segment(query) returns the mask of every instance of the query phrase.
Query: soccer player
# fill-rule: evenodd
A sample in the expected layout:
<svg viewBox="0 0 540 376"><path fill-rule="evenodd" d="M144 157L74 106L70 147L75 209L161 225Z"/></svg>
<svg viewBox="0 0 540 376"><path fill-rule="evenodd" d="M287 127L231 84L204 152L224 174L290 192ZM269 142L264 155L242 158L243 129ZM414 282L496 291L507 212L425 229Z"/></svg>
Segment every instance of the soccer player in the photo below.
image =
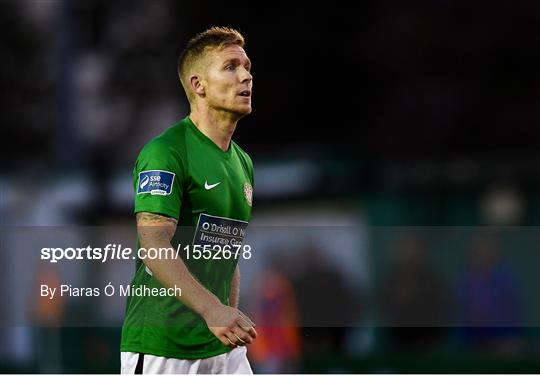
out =
<svg viewBox="0 0 540 376"><path fill-rule="evenodd" d="M241 244L245 228L251 216L253 173L252 160L231 138L240 119L251 112L251 99L253 80L250 61L244 49L244 37L232 28L213 27L193 37L179 57L178 74L190 104L191 114L144 146L138 157L134 170L135 206L139 244L142 249L158 248L181 249L179 257L137 259L133 286L173 290L179 286L181 294L161 296L147 295L128 297L121 343L121 373L252 373L246 354L246 346L256 338L254 323L238 309L240 274L238 262L245 252L225 253L225 245ZM187 226L192 226L190 239L194 244L212 246L212 253L196 251L196 247L173 247L173 236L185 230Z"/></svg>

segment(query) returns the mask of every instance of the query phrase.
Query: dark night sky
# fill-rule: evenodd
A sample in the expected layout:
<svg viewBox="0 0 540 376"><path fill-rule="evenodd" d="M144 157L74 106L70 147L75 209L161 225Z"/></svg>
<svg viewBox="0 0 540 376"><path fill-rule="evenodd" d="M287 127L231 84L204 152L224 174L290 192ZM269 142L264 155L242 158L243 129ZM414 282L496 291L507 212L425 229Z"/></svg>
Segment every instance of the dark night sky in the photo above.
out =
<svg viewBox="0 0 540 376"><path fill-rule="evenodd" d="M118 52L110 42L106 30L129 11L136 15L136 2L125 3L98 1L77 2L70 11L73 30L73 52L94 49L116 56L119 63L109 83L111 92L137 96L168 95L183 100L178 81L171 79L178 53L191 35L213 25L228 25L238 28L245 34L255 76L254 113L244 121L236 139L242 144L249 144L251 151L271 151L276 149L276 140L282 149L308 148L351 152L376 158L393 157L427 157L536 155L540 113L538 90L540 83L539 72L540 4L533 1L483 3L458 1L407 2L390 0L361 2L360 6L330 2L317 7L296 5L292 3L228 3L160 1L170 18L166 33L157 40L137 39L129 49ZM2 113L8 126L7 134L12 143L33 145L36 158L50 154L58 114L50 110L57 107L58 85L39 85L41 56L54 53L54 41L41 36L25 24L23 14L14 13L8 2L3 4L2 28L10 30L9 36L3 33Z"/></svg>

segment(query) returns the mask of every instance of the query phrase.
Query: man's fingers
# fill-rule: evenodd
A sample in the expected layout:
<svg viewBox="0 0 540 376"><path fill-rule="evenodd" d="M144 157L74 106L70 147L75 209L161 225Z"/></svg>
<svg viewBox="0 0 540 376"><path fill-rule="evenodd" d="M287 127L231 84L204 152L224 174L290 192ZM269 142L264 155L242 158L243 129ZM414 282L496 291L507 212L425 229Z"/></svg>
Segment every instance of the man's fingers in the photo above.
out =
<svg viewBox="0 0 540 376"><path fill-rule="evenodd" d="M257 333L255 329L255 323L247 316L240 311L239 311L242 318L248 322L249 324L250 322L250 326L247 331L253 338L255 338L257 337Z"/></svg>
<svg viewBox="0 0 540 376"><path fill-rule="evenodd" d="M230 347L236 348L238 345L244 345L238 338L231 330L226 331L224 334L230 343Z"/></svg>
<svg viewBox="0 0 540 376"><path fill-rule="evenodd" d="M231 344L227 337L224 335L219 336L218 338L223 344L223 345L227 346L231 346Z"/></svg>
<svg viewBox="0 0 540 376"><path fill-rule="evenodd" d="M235 348L237 347L235 343L230 340L226 335L222 335L220 339L222 343L226 346L233 348Z"/></svg>
<svg viewBox="0 0 540 376"><path fill-rule="evenodd" d="M248 333L253 339L256 338L257 334L257 333L253 326L246 321L243 317L240 317L237 321L238 326L244 331Z"/></svg>
<svg viewBox="0 0 540 376"><path fill-rule="evenodd" d="M237 339L237 340L236 344L240 346L244 346L248 343L238 336L239 335L234 334L234 335Z"/></svg>
<svg viewBox="0 0 540 376"><path fill-rule="evenodd" d="M238 310L239 318L239 320L243 321L243 324L244 326L255 327L255 323L247 316L242 312Z"/></svg>
<svg viewBox="0 0 540 376"><path fill-rule="evenodd" d="M250 334L239 327L234 327L232 330L234 334L238 339L240 342L241 340L241 345L245 345L251 343L253 339Z"/></svg>
<svg viewBox="0 0 540 376"><path fill-rule="evenodd" d="M213 327L209 326L210 330L218 337L223 344L232 348L239 346L244 346L253 342L257 335L257 333L253 326L254 325L251 319L238 310L230 308L229 314L232 314L229 319L233 319L229 327ZM237 318L234 320L234 315Z"/></svg>
<svg viewBox="0 0 540 376"><path fill-rule="evenodd" d="M247 332L249 329L253 327L249 322L242 317L240 315L236 321L237 325L245 331Z"/></svg>
<svg viewBox="0 0 540 376"><path fill-rule="evenodd" d="M218 328L221 329L217 331L213 331L213 332L220 341L226 346L234 348L237 347L236 342L237 341L236 337L232 336L231 337L231 332L229 328L224 327L222 328ZM213 328L211 329L215 329L217 328Z"/></svg>
<svg viewBox="0 0 540 376"><path fill-rule="evenodd" d="M257 337L257 333L255 329L252 326L248 331L248 332L253 339L255 339Z"/></svg>
<svg viewBox="0 0 540 376"><path fill-rule="evenodd" d="M245 320L253 327L257 326L256 325L249 317L242 312L243 311L238 310L239 315Z"/></svg>

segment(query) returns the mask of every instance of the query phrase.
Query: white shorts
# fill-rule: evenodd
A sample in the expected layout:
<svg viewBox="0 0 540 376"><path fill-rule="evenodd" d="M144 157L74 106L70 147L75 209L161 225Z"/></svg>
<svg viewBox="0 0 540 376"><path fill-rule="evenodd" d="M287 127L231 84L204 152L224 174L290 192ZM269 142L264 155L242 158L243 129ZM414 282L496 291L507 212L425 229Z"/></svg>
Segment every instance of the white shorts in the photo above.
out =
<svg viewBox="0 0 540 376"><path fill-rule="evenodd" d="M133 374L137 373L148 374L253 374L247 356L247 350L245 346L240 346L227 353L203 359L185 359L169 358L145 354L141 354L132 352L121 352L121 374Z"/></svg>

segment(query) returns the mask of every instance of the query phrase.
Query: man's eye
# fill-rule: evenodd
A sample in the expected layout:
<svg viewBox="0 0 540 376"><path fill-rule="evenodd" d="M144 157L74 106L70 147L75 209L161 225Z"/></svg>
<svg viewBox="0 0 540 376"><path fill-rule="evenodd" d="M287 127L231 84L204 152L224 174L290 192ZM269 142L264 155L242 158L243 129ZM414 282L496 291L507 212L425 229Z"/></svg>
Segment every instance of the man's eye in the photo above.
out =
<svg viewBox="0 0 540 376"><path fill-rule="evenodd" d="M225 68L225 70L234 70L235 68L235 66L231 64L232 65L227 65Z"/></svg>

